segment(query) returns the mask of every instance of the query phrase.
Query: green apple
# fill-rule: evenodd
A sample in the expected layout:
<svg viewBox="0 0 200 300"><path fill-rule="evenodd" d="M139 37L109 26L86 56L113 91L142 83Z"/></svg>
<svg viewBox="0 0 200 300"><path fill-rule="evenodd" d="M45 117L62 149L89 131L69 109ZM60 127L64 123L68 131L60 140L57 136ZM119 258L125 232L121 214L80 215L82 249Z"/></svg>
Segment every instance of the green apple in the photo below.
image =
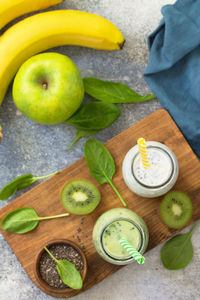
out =
<svg viewBox="0 0 200 300"><path fill-rule="evenodd" d="M81 104L84 96L84 85L79 71L75 64L67 56L56 53L43 53L32 57L25 62L20 68L15 77L13 85L13 99L18 109L27 117L36 122L43 124L56 124L64 121L74 114Z"/></svg>

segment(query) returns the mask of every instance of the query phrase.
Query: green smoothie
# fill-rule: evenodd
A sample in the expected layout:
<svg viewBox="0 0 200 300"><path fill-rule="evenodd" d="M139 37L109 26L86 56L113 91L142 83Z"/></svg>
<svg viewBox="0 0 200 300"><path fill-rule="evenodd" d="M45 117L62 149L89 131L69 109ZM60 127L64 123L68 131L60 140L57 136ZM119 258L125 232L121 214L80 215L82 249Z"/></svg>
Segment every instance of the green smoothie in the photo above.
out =
<svg viewBox="0 0 200 300"><path fill-rule="evenodd" d="M134 248L139 249L141 244L141 234L137 227L131 222L126 220L119 220L114 222L107 226L103 233L102 239L104 251L108 253L107 254L117 259L126 259L130 258L130 256L126 250L119 243L120 239L124 239L128 241Z"/></svg>
<svg viewBox="0 0 200 300"><path fill-rule="evenodd" d="M145 223L141 217L137 214L129 209L123 208L115 208L107 211L99 217L94 227L93 232L93 240L96 250L101 257L105 260L109 262L114 264L121 265L127 264L133 262L134 260L124 248L120 244L120 240L121 238L126 240L138 251L143 254L148 244L148 240L149 236L147 227Z"/></svg>

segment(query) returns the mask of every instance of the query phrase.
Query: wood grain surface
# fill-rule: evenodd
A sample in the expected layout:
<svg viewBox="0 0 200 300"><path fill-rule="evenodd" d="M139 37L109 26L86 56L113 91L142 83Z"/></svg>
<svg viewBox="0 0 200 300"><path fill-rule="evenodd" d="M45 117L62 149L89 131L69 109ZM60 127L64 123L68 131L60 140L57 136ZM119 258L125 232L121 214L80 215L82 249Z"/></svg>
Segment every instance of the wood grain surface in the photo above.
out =
<svg viewBox="0 0 200 300"><path fill-rule="evenodd" d="M80 216L72 215L68 217L54 220L42 221L35 230L29 233L22 235L13 234L1 230L4 236L17 257L29 276L36 285L38 284L34 276L34 266L35 258L42 245L53 239L68 239L78 244L86 255L88 264L88 273L82 290L73 292L68 297L80 293L96 284L119 269L120 267L105 262L96 252L92 242L92 233L93 227L98 217L104 212L115 207L122 207L121 203L112 189L108 184L100 185L96 182L90 174L84 158L82 158L47 180L38 185L0 210L0 221L8 212L19 207L30 206L34 208L40 216L46 216L64 213L65 211L60 201L60 192L64 184L68 181L77 178L87 179L92 181L99 189L103 198L94 212L86 216ZM194 206L194 213L191 224L200 217L199 195L200 189L200 163L174 122L166 111L162 109L152 114L110 140L106 144L114 159L116 164L116 174L113 180L119 190L128 204L128 208L139 214L145 221L149 229L150 238L148 250L156 246L172 236L180 230L170 229L162 223L159 213L159 207L161 198L151 199L143 198L132 193L125 184L122 177L122 162L128 150L135 145L139 137L143 137L147 140L157 141L165 144L174 152L178 160L180 171L179 177L174 189L186 192L192 198ZM134 269L134 262L132 266Z"/></svg>

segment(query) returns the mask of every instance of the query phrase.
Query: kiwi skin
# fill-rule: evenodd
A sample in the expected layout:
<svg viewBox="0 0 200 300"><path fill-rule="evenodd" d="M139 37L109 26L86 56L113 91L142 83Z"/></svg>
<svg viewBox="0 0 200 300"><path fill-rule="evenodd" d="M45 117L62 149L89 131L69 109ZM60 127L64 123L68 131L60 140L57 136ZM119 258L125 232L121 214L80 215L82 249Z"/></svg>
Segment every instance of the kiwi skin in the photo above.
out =
<svg viewBox="0 0 200 300"><path fill-rule="evenodd" d="M87 180L83 179L75 179L66 183L63 188L61 192L61 201L63 205L66 210L73 214L80 215L85 215L90 213L96 208L99 203L101 199L101 195L97 187L91 182ZM82 201L78 201L77 197L78 198L81 198L82 196ZM78 193L79 195L76 194Z"/></svg>
<svg viewBox="0 0 200 300"><path fill-rule="evenodd" d="M193 204L189 196L183 192L179 191L172 191L168 193L167 193L163 199L161 203L160 210L160 214L163 221L167 226L171 228L178 229L184 227L191 220L193 213L194 207L193 209Z"/></svg>

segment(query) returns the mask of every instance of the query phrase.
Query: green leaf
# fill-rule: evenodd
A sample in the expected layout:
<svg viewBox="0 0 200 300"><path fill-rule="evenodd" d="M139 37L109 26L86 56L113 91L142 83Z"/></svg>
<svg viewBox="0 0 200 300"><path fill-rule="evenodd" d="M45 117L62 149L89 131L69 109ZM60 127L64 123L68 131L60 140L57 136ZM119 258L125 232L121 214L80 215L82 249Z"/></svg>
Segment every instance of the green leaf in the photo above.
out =
<svg viewBox="0 0 200 300"><path fill-rule="evenodd" d="M29 174L25 174L25 175L20 176L16 178L4 186L0 192L0 199L2 200L6 200L16 192L16 191L26 187L30 185L37 180L33 175Z"/></svg>
<svg viewBox="0 0 200 300"><path fill-rule="evenodd" d="M115 173L115 164L113 159L109 151L108 150L102 143L95 139L89 139L85 144L84 150L85 154L85 158L90 171L93 176L100 184L109 183L116 193L120 199L124 206L126 206L126 203L122 197L112 181L112 178Z"/></svg>
<svg viewBox="0 0 200 300"><path fill-rule="evenodd" d="M31 174L27 174L17 177L13 180L4 186L0 191L0 199L2 200L6 200L11 196L18 190L22 189L29 186L36 181L40 179L46 178L55 174L59 172L55 171L54 173L39 177L36 177Z"/></svg>
<svg viewBox="0 0 200 300"><path fill-rule="evenodd" d="M98 131L92 130L84 130L76 129L76 136L72 143L68 146L67 150L69 150L78 140L82 138L87 137L94 135L98 133Z"/></svg>
<svg viewBox="0 0 200 300"><path fill-rule="evenodd" d="M191 242L191 238L192 234L198 225L199 225L200 221L191 229L190 233L184 234L179 234L174 237L165 243L161 250L161 260L165 268L169 269L170 270L176 270L181 269L185 267L189 264L192 259L193 255L193 247Z"/></svg>
<svg viewBox="0 0 200 300"><path fill-rule="evenodd" d="M1 226L4 230L10 232L18 234L23 234L28 232L31 231L36 228L39 222L40 221L50 219L54 219L67 216L69 215L69 213L53 216L43 217L39 217L35 210L33 208L29 207L23 207L14 210L10 212L2 219Z"/></svg>
<svg viewBox="0 0 200 300"><path fill-rule="evenodd" d="M59 260L57 263L57 270L59 274L62 281L71 288L76 289L81 289L83 284L82 279L82 278L79 272L76 268L74 264L66 260Z"/></svg>
<svg viewBox="0 0 200 300"><path fill-rule="evenodd" d="M109 151L108 150L102 143L95 139L89 139L85 144L85 149L84 147L86 161L90 171L94 178L101 184L105 183L109 183L112 179L112 178L115 173L115 164L113 159Z"/></svg>
<svg viewBox="0 0 200 300"><path fill-rule="evenodd" d="M65 123L72 125L76 128L76 136L72 143L71 144L67 149L68 150L81 138L90 136L96 134L100 130L104 129L110 125L120 116L120 112L119 108L115 105L110 103L95 102L91 102L91 103L86 104L79 109L78 112L69 119L64 122Z"/></svg>
<svg viewBox="0 0 200 300"><path fill-rule="evenodd" d="M85 92L96 99L106 102L111 103L134 103L147 101L155 98L157 97L153 94L148 94L143 96L135 92L126 85L121 83L117 82L104 81L96 78L90 77L88 77L83 79L84 84Z"/></svg>
<svg viewBox="0 0 200 300"><path fill-rule="evenodd" d="M39 220L39 218L37 214L33 208L29 207L22 207L24 208L19 208L8 213L3 219L1 225L4 230L14 233L21 234L28 232L36 228L38 224Z"/></svg>
<svg viewBox="0 0 200 300"><path fill-rule="evenodd" d="M120 116L120 112L119 108L115 105L110 103L96 102L91 102L86 104L78 111L78 112L69 119L64 122L65 123L72 125L76 128L82 130L101 130L109 126Z"/></svg>
<svg viewBox="0 0 200 300"><path fill-rule="evenodd" d="M57 264L57 270L60 277L64 284L65 284L74 289L81 289L83 284L82 278L79 272L76 268L75 265L70 262L66 260L60 260L56 259L53 255L48 249L49 248L44 247L44 248L49 255L54 259Z"/></svg>

